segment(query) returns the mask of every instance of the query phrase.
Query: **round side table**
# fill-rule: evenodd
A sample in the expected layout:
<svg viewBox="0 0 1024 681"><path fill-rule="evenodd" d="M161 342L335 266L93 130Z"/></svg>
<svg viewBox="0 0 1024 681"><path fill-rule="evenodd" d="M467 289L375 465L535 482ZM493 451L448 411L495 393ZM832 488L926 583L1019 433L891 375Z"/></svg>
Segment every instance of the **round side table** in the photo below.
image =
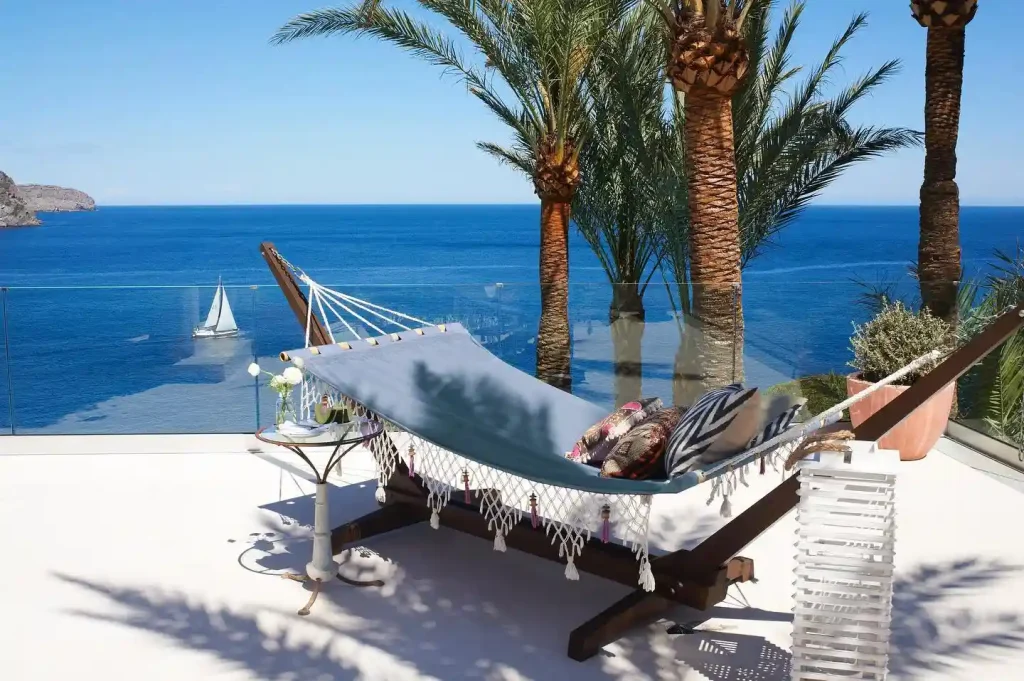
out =
<svg viewBox="0 0 1024 681"><path fill-rule="evenodd" d="M336 578L340 566L333 558L329 520L327 474L347 453L381 435L384 427L379 422L363 419L356 419L345 424L332 424L321 432L304 437L290 432L282 433L275 427L263 427L254 434L261 441L288 449L305 462L313 473L316 481L314 515L314 533L312 557L306 566L306 577L296 576L291 578L301 581L308 579L314 582L313 593L305 607L297 611L300 616L308 615L323 583ZM303 450L307 448L333 448L321 473Z"/></svg>

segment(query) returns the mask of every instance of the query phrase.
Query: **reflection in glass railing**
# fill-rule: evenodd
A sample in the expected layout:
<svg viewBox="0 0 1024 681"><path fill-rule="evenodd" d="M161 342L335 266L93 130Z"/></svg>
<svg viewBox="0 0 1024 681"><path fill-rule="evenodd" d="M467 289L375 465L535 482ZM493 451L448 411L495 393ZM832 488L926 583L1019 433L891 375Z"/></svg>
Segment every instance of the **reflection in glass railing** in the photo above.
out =
<svg viewBox="0 0 1024 681"><path fill-rule="evenodd" d="M272 373L284 369L278 353L304 345L304 327L276 285L212 287L13 288L5 291L5 351L0 398L0 432L81 434L250 432L274 419L275 394L245 371L253 360ZM615 309L609 284L570 285L570 326L573 394L608 407L639 397L660 396L666 403L689 404L708 381L740 381L777 393L808 397L810 411L821 411L845 397L853 324L866 322L873 314L864 286L853 282L797 282L760 275L747 278L741 291L704 292L692 284L649 285L638 308L634 300L628 309ZM435 323L461 322L490 352L528 374L534 372L540 300L536 283L498 282L444 286L388 285L333 286L355 297ZM195 333L197 327L217 328L216 318L229 306L238 333ZM714 298L734 302L699 320L695 302ZM354 331L364 337L375 335L365 324L355 323ZM338 338L350 331L337 326Z"/></svg>
<svg viewBox="0 0 1024 681"><path fill-rule="evenodd" d="M253 357L253 291L248 288L228 288L226 294L240 333L229 337L193 338L195 328L204 324L216 291L211 287L10 289L8 297L9 363L14 401L14 425L18 434L55 433L94 434L125 433L238 432L255 426L253 384L243 371Z"/></svg>

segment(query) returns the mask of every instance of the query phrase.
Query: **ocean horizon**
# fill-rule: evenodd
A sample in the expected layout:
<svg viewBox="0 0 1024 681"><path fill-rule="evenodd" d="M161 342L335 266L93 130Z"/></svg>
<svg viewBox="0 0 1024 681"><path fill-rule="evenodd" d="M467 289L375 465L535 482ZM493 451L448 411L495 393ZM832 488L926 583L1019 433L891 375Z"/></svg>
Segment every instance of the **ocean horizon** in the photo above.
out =
<svg viewBox="0 0 1024 681"><path fill-rule="evenodd" d="M480 337L498 339L488 348L517 367L531 373L539 300L537 282L539 205L533 204L102 206L93 213L44 213L42 227L0 230L0 286L6 287L11 400L5 390L0 397L0 432L39 433L145 432L249 432L272 411L270 391L261 390L258 411L254 386L244 369L255 357L270 367L279 352L302 344L301 330L257 250L261 241L273 241L283 255L319 281L375 303L432 321L460 321ZM910 298L916 288L907 268L917 255L918 206L814 206L788 227L744 271L747 382L762 385L829 370L846 372L852 323L866 317L858 301L866 284L890 283ZM570 240L570 303L574 340L574 393L601 403L611 402L611 355L607 319L610 290L602 267L583 239L573 229ZM1024 207L963 207L960 227L966 277L984 277L995 250L1013 251L1024 230ZM669 289L657 274L645 294L648 323L644 341L644 392L670 398L671 366L678 341ZM219 277L223 279L241 333L237 339L193 341L190 330L205 318Z"/></svg>

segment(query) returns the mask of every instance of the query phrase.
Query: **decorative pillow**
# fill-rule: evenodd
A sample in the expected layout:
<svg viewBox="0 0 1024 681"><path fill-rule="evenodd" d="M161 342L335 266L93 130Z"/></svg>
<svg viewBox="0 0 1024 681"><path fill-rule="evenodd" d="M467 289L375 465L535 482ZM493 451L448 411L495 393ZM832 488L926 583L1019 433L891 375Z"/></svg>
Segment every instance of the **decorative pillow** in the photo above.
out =
<svg viewBox="0 0 1024 681"><path fill-rule="evenodd" d="M797 416L806 403L806 399L801 399L766 424L762 431L753 437L746 448L750 449L776 437L791 427L796 420Z"/></svg>
<svg viewBox="0 0 1024 681"><path fill-rule="evenodd" d="M576 444L571 452L566 457L575 460L600 465L609 450L620 437L661 407L661 400L657 398L646 399L627 403L588 429Z"/></svg>
<svg viewBox="0 0 1024 681"><path fill-rule="evenodd" d="M664 458L666 474L670 477L679 476L701 465L719 460L743 449L760 428L762 421L762 410L758 393L756 388L745 389L741 384L733 384L722 388L711 390L700 397L679 421L668 442Z"/></svg>
<svg viewBox="0 0 1024 681"><path fill-rule="evenodd" d="M663 475L664 469L663 458L668 440L685 410L678 408L666 408L657 411L619 439L608 454L601 468L601 476L635 479L644 479Z"/></svg>

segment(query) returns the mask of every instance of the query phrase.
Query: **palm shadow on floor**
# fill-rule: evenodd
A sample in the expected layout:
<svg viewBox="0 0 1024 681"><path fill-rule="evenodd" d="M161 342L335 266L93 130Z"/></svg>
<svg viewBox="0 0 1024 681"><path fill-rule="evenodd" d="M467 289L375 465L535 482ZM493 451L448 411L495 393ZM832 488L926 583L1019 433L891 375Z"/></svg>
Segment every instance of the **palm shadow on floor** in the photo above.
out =
<svg viewBox="0 0 1024 681"><path fill-rule="evenodd" d="M565 657L567 623L579 623L627 591L617 585L586 576L578 583L566 584L557 565L514 552L497 556L485 542L444 530L435 532L424 527L405 529L372 542L373 549L401 566L394 579L383 588L354 588L338 583L325 590L311 617L298 619L291 610L235 610L197 602L185 594L118 586L57 574L58 578L98 594L119 606L117 615L78 611L76 615L146 630L191 650L209 654L269 681L346 681L364 678L401 678L405 672L446 679L604 679L657 678L659 670L691 668L712 681L788 681L790 653L757 636L703 629L697 621L691 633L669 636L664 623L629 637L608 652L582 665ZM1017 572L1014 568L973 559L925 566L897 579L890 670L894 680L926 679L943 668L978 661L1024 644L1024 626L1019 613L951 610L948 600L974 590L993 588ZM305 559L308 543L296 539L285 552L295 564ZM297 606L306 598L299 585L266 581L267 589L292 588ZM713 614L721 619L746 617L743 609L718 608ZM785 614L757 611L752 618L783 619Z"/></svg>

